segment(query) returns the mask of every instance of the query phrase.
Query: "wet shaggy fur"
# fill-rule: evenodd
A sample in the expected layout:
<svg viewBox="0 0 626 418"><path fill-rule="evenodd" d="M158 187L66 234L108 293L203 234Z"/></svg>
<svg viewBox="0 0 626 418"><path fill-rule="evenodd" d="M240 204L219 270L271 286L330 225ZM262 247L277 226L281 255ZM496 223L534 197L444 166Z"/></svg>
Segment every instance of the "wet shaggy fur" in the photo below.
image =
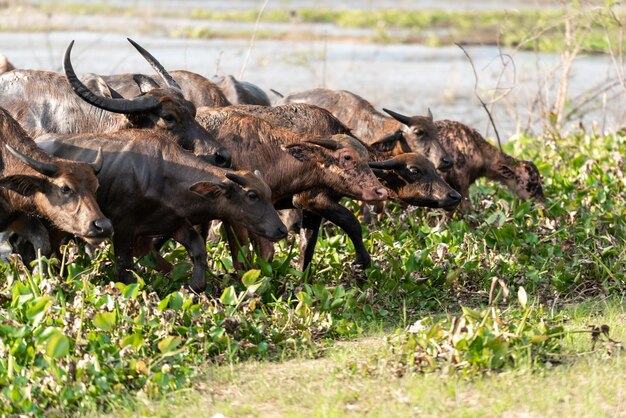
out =
<svg viewBox="0 0 626 418"><path fill-rule="evenodd" d="M446 120L435 121L441 143L449 154L454 158L455 163L453 169L443 176L449 184L462 195L461 210L467 210L471 208L469 197L469 188L477 179L484 177L498 182L506 186L520 198L525 199L532 197L540 199L544 196L539 172L535 164L529 161L522 161L502 152L496 147L488 143L476 130L456 121Z"/></svg>

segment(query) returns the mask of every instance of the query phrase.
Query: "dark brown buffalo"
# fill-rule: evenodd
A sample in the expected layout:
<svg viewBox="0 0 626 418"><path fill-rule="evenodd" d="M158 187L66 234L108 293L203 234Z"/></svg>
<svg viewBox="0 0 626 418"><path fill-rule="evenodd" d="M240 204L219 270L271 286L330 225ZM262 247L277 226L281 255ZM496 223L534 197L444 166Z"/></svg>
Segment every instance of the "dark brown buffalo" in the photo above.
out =
<svg viewBox="0 0 626 418"><path fill-rule="evenodd" d="M507 187L520 198L527 199L531 197L540 199L544 197L539 171L531 161L520 161L509 155L502 152L496 147L488 143L476 130L456 121L446 120L441 120L434 123L439 132L440 141L449 154L453 156L455 164L452 170L445 174L446 181L463 195L460 210L467 210L471 208L471 203L469 199L469 187L479 178L484 177L499 182Z"/></svg>
<svg viewBox="0 0 626 418"><path fill-rule="evenodd" d="M182 147L194 151L197 155L202 156L209 162L222 166L228 166L231 158L224 149L214 142L208 134L195 120L196 107L183 96L180 87L155 59L138 44L131 42L157 71L165 86L161 88L154 88L137 97L130 99L121 98L113 89L110 96L99 94L91 90L79 80L71 64L70 56L73 42L69 45L64 58L64 67L67 78L55 73L31 70L16 70L0 75L0 102L33 138L47 133L68 134L87 132L111 132L127 128L137 128L166 132ZM104 83L102 80L91 80L87 83L91 86ZM105 84L99 92L108 88Z"/></svg>
<svg viewBox="0 0 626 418"><path fill-rule="evenodd" d="M295 194L318 189L327 190L338 196L344 196L373 202L386 200L387 195L386 191L374 176L367 164L369 156L365 147L354 138L344 134L308 139L299 134L277 127L260 118L231 111L227 108L219 109L199 108L197 118L201 124L232 152L234 167L243 168L254 167L259 169L272 191L272 198L277 209L292 208ZM271 249L262 244L262 256L271 256ZM231 245L231 251L236 252L236 246ZM245 238L244 232L239 231L240 237ZM238 260L235 253L232 260Z"/></svg>
<svg viewBox="0 0 626 418"><path fill-rule="evenodd" d="M138 237L173 237L186 247L193 260L194 268L190 285L192 289L198 291L205 288L206 244L192 226L208 222L212 219L219 218L229 222L237 222L256 234L274 241L286 237L287 231L272 206L270 199L270 189L257 175L243 171L234 172L210 165L166 139L160 133L143 130L126 130L107 134L86 134L70 136L54 136L38 138L38 144L46 151L55 155L82 161L90 160L96 152L96 147L101 147L103 152L103 164L98 176L100 186L97 196L99 205L111 220L115 232L113 237L117 277L126 283L133 277L129 271L132 267L133 245Z"/></svg>
<svg viewBox="0 0 626 418"><path fill-rule="evenodd" d="M461 200L461 195L446 183L429 160L417 153L405 153L384 161L369 163L375 174L388 190L389 199L413 206L433 208L442 208L446 210L451 210L457 207Z"/></svg>
<svg viewBox="0 0 626 418"><path fill-rule="evenodd" d="M38 214L48 219L60 229L77 235L94 244L111 235L112 229L111 221L104 216L96 202L95 196L98 184L95 172L101 168L102 156L96 150L88 161L93 161L92 165L50 157L38 148L35 143L9 114L0 107L0 230L12 230L18 233L27 226L20 223L19 218L26 214Z"/></svg>
<svg viewBox="0 0 626 418"><path fill-rule="evenodd" d="M363 243L361 226L354 214L339 203L342 196L333 193L327 189L318 188L303 192L293 198L296 207L304 209L300 229L300 268L305 269L312 259L321 220L325 218L343 229L352 241L355 248L356 258L355 264L365 267L370 266L371 258ZM413 155L398 158L388 162L387 170L375 172L383 181L387 179L386 187L390 196L399 196L404 203L430 207L442 207L448 210L454 209L460 200L460 195L449 188L437 174L429 171L432 167L424 157ZM210 131L219 129L220 123L231 115L243 112L263 118L276 126L297 132L301 135L316 135L320 136L351 132L348 128L339 121L327 110L317 106L303 103L293 103L274 107L254 106L234 106L217 109L212 113L222 115L212 119L214 126L203 125ZM375 160L382 160L388 155L370 148L370 159ZM259 139L269 135L263 130L256 130ZM410 172L416 169L428 174L424 177Z"/></svg>
<svg viewBox="0 0 626 418"><path fill-rule="evenodd" d="M431 112L426 116L405 116L390 110L384 109L391 117L384 115L376 110L367 100L353 93L343 90L334 90L318 88L286 96L282 103L306 103L319 106L329 111L351 130L353 134L376 150L384 157L388 157L412 151L425 156L441 171L449 170L453 164L453 160L439 143L437 131L433 123L433 118Z"/></svg>

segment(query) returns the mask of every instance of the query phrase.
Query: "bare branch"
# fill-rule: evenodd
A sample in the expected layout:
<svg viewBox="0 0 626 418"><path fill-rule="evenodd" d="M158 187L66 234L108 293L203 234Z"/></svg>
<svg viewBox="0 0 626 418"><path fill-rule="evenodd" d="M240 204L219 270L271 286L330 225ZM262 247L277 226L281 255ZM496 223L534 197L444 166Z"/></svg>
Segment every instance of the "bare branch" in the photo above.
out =
<svg viewBox="0 0 626 418"><path fill-rule="evenodd" d="M474 89L474 93L476 97L479 101L486 112L494 129L494 130L498 143L499 148L502 152L502 146L500 137L496 126L491 113L477 91L478 87L478 76L472 59L463 46L458 43L455 43L456 46L460 48L468 59L471 65L474 75L475 80Z"/></svg>

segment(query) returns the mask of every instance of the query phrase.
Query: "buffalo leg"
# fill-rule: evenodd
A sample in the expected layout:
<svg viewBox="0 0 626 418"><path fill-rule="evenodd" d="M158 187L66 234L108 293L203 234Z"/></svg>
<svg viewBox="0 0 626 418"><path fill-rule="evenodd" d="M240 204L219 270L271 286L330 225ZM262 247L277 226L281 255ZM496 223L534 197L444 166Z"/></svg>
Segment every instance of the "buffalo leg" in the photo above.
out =
<svg viewBox="0 0 626 418"><path fill-rule="evenodd" d="M224 222L224 227L231 253L231 254L234 271L245 270L246 265L238 260L240 250L240 246L245 252L244 257L248 258L247 248L248 248L250 240L247 229L244 228L237 225L232 225Z"/></svg>
<svg viewBox="0 0 626 418"><path fill-rule="evenodd" d="M193 226L187 226L177 230L173 235L174 239L185 247L191 257L193 265L192 278L189 284L190 288L196 292L203 292L206 288L206 280L205 273L207 269L207 259L206 244L200 235Z"/></svg>
<svg viewBox="0 0 626 418"><path fill-rule="evenodd" d="M320 202L320 199L317 199L312 206L306 208L325 218L339 227L346 233L353 243L356 255L356 264L366 268L371 264L371 258L363 242L361 225L353 213L334 200L327 198Z"/></svg>
<svg viewBox="0 0 626 418"><path fill-rule="evenodd" d="M131 271L133 264L133 236L126 233L121 233L122 228L114 228L115 232L113 236L113 242L115 257L115 268L117 279L121 282L127 284L133 282L133 277Z"/></svg>
<svg viewBox="0 0 626 418"><path fill-rule="evenodd" d="M307 210L303 210L300 232L300 259L299 268L303 271L309 266L312 260L318 237L322 219L320 215Z"/></svg>

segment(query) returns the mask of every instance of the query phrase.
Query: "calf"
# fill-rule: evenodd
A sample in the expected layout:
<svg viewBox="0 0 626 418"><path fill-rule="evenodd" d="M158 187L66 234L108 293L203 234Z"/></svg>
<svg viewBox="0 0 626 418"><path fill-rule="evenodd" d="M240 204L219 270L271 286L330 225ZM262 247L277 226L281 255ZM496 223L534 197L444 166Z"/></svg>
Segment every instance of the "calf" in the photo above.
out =
<svg viewBox="0 0 626 418"><path fill-rule="evenodd" d="M461 193L462 199L460 206L461 211L471 209L471 203L469 199L469 187L479 178L483 177L500 182L522 199L533 198L543 199L544 196L539 172L535 164L529 161L520 161L511 156L504 153L494 146L488 143L476 130L456 121L442 120L435 122L441 142L448 153L454 158L455 164L452 170L445 174L445 180L455 189Z"/></svg>
<svg viewBox="0 0 626 418"><path fill-rule="evenodd" d="M294 196L307 191L319 189L331 191L338 196L344 196L373 202L386 200L387 192L374 176L367 164L369 157L366 149L358 140L343 134L329 136L325 138L307 139L301 135L275 126L260 118L235 112L227 108L221 109L199 108L197 117L201 124L232 151L234 167L255 167L259 169L272 190L272 198L277 209L292 208L294 201ZM262 244L263 256L271 256L271 249ZM234 263L237 262L236 245L231 245ZM240 230L240 239L245 239L244 233Z"/></svg>
<svg viewBox="0 0 626 418"><path fill-rule="evenodd" d="M386 116L379 112L365 99L349 91L318 88L286 96L282 103L306 103L319 106L329 111L359 138L378 152L385 158L412 151L425 156L441 171L449 170L453 164L453 160L443 148L439 142L436 128L433 123L433 117L429 110L428 116L405 116L390 110L382 109L392 117Z"/></svg>
<svg viewBox="0 0 626 418"><path fill-rule="evenodd" d="M192 226L218 218L241 224L254 233L271 240L277 240L286 236L287 231L270 203L270 189L258 176L246 171L233 172L208 164L157 133L140 130L125 130L107 134L86 134L80 135L40 137L37 142L44 150L54 155L79 160L89 160L95 153L95 147L101 147L103 152L102 170L98 174L100 185L97 196L98 202L113 223L116 272L119 281L128 282L132 277L129 271L132 267L133 245L140 236L172 236L186 247L193 260L194 267L190 287L197 292L205 288L206 244Z"/></svg>
<svg viewBox="0 0 626 418"><path fill-rule="evenodd" d="M99 243L113 232L111 221L104 216L96 202L95 194L98 187L96 172L101 168L102 154L94 151L92 158L85 161L93 161L91 165L51 157L41 151L16 121L4 109L0 108L0 195L0 230L12 230L19 233L27 226L20 222L20 218L26 214L38 214L48 219L59 228L77 235L94 244Z"/></svg>

